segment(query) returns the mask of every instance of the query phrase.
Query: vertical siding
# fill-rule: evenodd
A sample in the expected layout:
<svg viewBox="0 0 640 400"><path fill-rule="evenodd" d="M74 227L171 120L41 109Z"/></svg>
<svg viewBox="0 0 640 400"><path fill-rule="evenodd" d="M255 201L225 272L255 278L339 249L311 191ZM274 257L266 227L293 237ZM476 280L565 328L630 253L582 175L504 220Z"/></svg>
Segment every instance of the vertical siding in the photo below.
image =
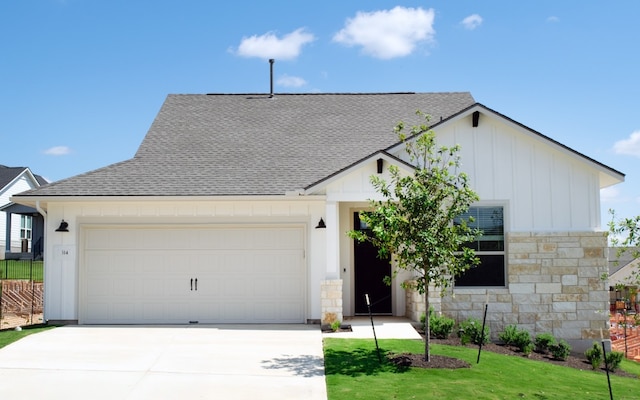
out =
<svg viewBox="0 0 640 400"><path fill-rule="evenodd" d="M553 147L547 143L513 128L499 121L481 117L479 127L473 128L469 117L437 131L439 143L445 145L461 144L462 168L470 177L470 183L483 201L505 201L510 203L510 230L533 231L562 230L593 230L599 228L599 183L598 172L574 156Z"/></svg>

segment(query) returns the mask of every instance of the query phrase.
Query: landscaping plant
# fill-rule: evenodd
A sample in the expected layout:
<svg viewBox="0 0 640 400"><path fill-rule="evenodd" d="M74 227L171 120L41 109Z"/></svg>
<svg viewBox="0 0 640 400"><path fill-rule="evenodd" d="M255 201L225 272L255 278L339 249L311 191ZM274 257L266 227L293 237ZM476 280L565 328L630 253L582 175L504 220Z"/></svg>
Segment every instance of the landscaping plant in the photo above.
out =
<svg viewBox="0 0 640 400"><path fill-rule="evenodd" d="M482 329L482 323L478 319L472 318L468 318L467 320L463 321L459 324L459 329L458 334L461 340L461 343L465 345L471 343L479 345L480 343L485 344L489 343L490 334L490 330L488 326L485 326L484 332L481 333Z"/></svg>
<svg viewBox="0 0 640 400"><path fill-rule="evenodd" d="M605 358L606 360L606 364L609 370L609 371L613 372L617 369L624 358L624 352L612 351L608 353L607 354Z"/></svg>
<svg viewBox="0 0 640 400"><path fill-rule="evenodd" d="M504 344L505 345L514 345L518 331L517 326L515 325L510 325L506 326L504 331L499 334L499 340L501 340Z"/></svg>
<svg viewBox="0 0 640 400"><path fill-rule="evenodd" d="M455 325L455 321L454 320L443 315L438 316L434 312L430 316L430 332L433 337L440 339L447 339L451 334Z"/></svg>
<svg viewBox="0 0 640 400"><path fill-rule="evenodd" d="M514 345L518 348L518 350L524 353L524 355L529 355L533 349L533 343L529 331L525 330L526 329L522 329L517 332Z"/></svg>
<svg viewBox="0 0 640 400"><path fill-rule="evenodd" d="M389 166L390 183L377 174L370 177L373 186L384 200L370 200L371 211L360 212L360 219L368 225L371 234L353 229L348 235L358 241L368 241L377 247L380 257L391 257L394 277L401 270L409 271L416 277L412 283L403 283L403 287L414 289L424 296L425 310L429 310L429 287L440 289L442 295L451 286L454 278L470 268L479 264L479 260L474 251L465 244L477 238L481 232L470 227L466 219L460 218L479 197L470 187L468 176L460 170L461 162L459 152L460 146L445 147L437 145L435 133L428 128L429 118L418 111L419 116L424 117L426 123L412 128L408 136L405 132L403 122L394 127L399 140L404 144L407 157L415 168L408 174L395 165ZM426 318L424 359L429 362L430 318ZM386 277L385 282L390 285L392 277Z"/></svg>
<svg viewBox="0 0 640 400"><path fill-rule="evenodd" d="M534 341L535 347L536 352L541 353L545 353L551 350L551 346L556 345L556 340L554 336L550 333L541 333L536 336Z"/></svg>
<svg viewBox="0 0 640 400"><path fill-rule="evenodd" d="M596 370L601 364L603 360L603 351L600 345L596 342L594 342L592 347L584 352L587 359L590 363L593 369Z"/></svg>
<svg viewBox="0 0 640 400"><path fill-rule="evenodd" d="M557 344L550 345L549 350L555 359L565 361L570 354L571 349L570 345L564 340L560 340Z"/></svg>

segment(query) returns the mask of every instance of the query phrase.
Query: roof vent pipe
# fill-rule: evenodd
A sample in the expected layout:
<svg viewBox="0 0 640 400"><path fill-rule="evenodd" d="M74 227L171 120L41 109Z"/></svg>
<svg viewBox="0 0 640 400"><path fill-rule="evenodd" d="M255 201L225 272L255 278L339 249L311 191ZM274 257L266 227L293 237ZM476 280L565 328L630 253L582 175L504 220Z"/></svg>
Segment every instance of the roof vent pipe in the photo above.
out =
<svg viewBox="0 0 640 400"><path fill-rule="evenodd" d="M273 65L275 61L274 59L269 59L270 67L270 91L269 98L273 98L274 97L273 80Z"/></svg>

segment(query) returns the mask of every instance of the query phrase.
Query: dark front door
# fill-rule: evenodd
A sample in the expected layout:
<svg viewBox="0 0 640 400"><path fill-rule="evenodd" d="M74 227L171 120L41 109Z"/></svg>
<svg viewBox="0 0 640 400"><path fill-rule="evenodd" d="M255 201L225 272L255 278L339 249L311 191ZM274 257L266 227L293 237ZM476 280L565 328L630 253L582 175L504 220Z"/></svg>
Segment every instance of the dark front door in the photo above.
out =
<svg viewBox="0 0 640 400"><path fill-rule="evenodd" d="M378 251L376 247L368 241L362 242L354 241L354 270L355 292L355 314L361 314L368 313L368 309L365 298L365 294L368 294L370 300L372 313L381 314L392 314L391 287L384 282L384 278L391 275L391 267L389 258L382 259L378 257ZM354 213L354 230L368 231L367 227L360 221L359 212Z"/></svg>

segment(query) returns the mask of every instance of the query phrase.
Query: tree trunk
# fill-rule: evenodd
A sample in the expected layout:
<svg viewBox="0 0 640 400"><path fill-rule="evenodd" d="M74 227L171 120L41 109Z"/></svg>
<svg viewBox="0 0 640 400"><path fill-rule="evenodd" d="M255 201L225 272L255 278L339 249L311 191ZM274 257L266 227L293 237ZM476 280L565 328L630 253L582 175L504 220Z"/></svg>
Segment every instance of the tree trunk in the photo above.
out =
<svg viewBox="0 0 640 400"><path fill-rule="evenodd" d="M424 360L429 363L430 360L430 320L429 316L430 312L429 307L430 307L429 298L429 288L428 283L425 283L425 288L424 292L425 300L425 307L426 311L425 318L425 347Z"/></svg>

